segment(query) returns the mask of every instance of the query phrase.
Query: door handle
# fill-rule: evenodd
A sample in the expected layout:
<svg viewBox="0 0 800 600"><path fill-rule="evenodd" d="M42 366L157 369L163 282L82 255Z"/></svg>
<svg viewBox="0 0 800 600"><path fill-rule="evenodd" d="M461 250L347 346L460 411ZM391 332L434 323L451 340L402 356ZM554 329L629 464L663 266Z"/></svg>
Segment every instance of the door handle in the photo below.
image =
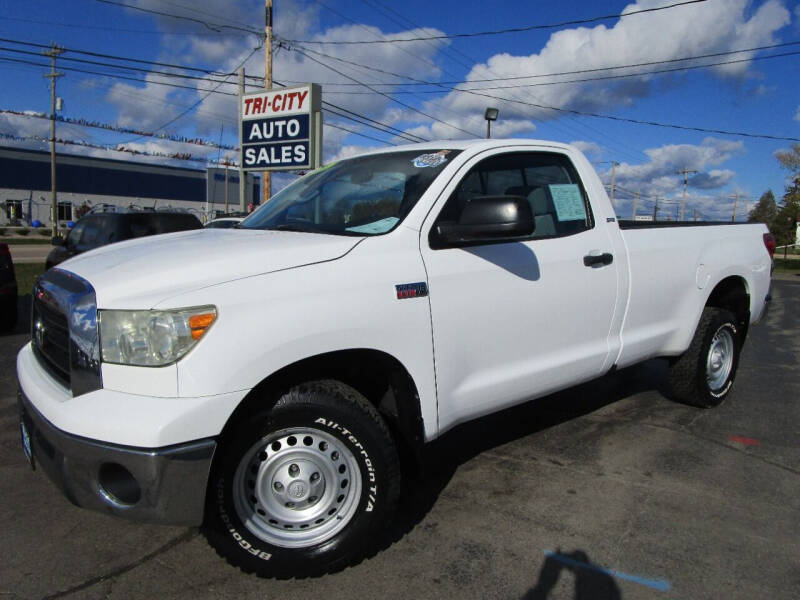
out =
<svg viewBox="0 0 800 600"><path fill-rule="evenodd" d="M603 265L603 266L611 264L613 261L613 255L609 253L603 253L599 254L591 254L584 256L583 260L585 266L589 267L593 267L597 265Z"/></svg>

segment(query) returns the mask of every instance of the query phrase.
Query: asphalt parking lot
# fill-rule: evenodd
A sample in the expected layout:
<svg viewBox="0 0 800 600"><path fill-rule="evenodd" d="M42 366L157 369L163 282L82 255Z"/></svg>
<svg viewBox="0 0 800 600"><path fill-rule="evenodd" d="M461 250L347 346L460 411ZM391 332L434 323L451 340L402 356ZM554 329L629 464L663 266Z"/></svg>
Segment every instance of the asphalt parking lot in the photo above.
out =
<svg viewBox="0 0 800 600"><path fill-rule="evenodd" d="M431 448L430 473L408 484L399 517L378 554L341 572L316 579L273 581L244 575L220 560L196 530L140 525L74 508L40 472L31 472L21 451L16 404L15 353L26 341L24 321L16 334L0 337L0 598L403 598L615 599L620 598L800 598L800 276L785 276L773 283L773 305L768 318L751 332L742 357L734 393L720 408L705 411L674 403L665 396L666 369L662 361L654 361L458 428Z"/></svg>

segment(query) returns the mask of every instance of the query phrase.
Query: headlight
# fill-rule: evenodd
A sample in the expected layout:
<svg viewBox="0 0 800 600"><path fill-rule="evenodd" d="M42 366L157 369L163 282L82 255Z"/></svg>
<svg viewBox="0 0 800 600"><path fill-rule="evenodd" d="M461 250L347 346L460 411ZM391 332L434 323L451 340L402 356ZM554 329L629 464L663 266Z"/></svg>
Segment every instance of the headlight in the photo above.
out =
<svg viewBox="0 0 800 600"><path fill-rule="evenodd" d="M164 366L175 362L184 356L204 334L216 319L216 308L211 305L191 308L171 310L143 310L139 311L117 310L98 310L100 329L100 342L102 362L138 366Z"/></svg>

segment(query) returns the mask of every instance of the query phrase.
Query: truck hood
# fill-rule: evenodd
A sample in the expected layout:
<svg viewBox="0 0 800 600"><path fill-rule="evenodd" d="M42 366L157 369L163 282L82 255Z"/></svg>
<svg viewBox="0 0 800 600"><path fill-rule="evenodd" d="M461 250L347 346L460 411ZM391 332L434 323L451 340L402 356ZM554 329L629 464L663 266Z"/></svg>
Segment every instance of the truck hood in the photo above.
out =
<svg viewBox="0 0 800 600"><path fill-rule="evenodd" d="M170 297L193 290L233 280L337 259L345 255L363 238L298 232L231 229L203 229L146 237L105 246L72 258L57 267L74 273L90 282L96 291L98 306L102 308L150 308Z"/></svg>

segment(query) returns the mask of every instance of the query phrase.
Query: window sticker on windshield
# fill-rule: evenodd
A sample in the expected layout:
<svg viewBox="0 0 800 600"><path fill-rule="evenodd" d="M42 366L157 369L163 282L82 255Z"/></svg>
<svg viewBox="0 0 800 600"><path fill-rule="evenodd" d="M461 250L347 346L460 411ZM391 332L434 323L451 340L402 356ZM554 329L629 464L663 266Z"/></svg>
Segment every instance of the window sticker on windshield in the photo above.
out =
<svg viewBox="0 0 800 600"><path fill-rule="evenodd" d="M581 192L577 184L549 184L549 188L559 221L573 221L586 219L586 211Z"/></svg>
<svg viewBox="0 0 800 600"><path fill-rule="evenodd" d="M437 167L446 162L447 160L446 154L449 154L450 150L441 150L435 153L430 153L421 155L413 159L412 162L413 166L418 168Z"/></svg>
<svg viewBox="0 0 800 600"><path fill-rule="evenodd" d="M396 217L389 217L370 223L369 223L358 226L346 228L346 231L358 233L377 234L383 233L389 231L400 220Z"/></svg>

